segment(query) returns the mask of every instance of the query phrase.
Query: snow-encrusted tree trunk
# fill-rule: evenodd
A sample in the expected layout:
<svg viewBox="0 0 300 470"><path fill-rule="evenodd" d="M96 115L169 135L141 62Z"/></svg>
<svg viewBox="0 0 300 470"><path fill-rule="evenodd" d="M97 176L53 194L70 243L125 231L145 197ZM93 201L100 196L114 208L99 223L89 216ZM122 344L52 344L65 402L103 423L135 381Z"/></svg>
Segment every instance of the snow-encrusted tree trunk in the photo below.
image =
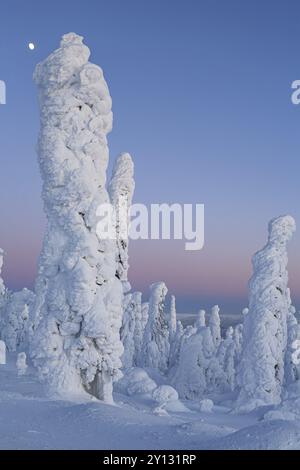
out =
<svg viewBox="0 0 300 470"><path fill-rule="evenodd" d="M212 309L209 318L209 327L211 331L213 341L216 348L218 348L219 345L221 341L221 326L219 311L220 313L220 308L216 304Z"/></svg>
<svg viewBox="0 0 300 470"><path fill-rule="evenodd" d="M89 62L90 51L82 42L82 38L73 33L63 36L60 47L36 67L34 78L39 90L41 125L39 140L39 161L43 182L43 198L48 224L39 264L39 273L36 285L37 300L35 310L35 319L38 325L33 336L31 354L40 374L54 390L65 393L80 391L83 387L99 398L107 402L112 402L112 381L118 377L123 349L119 333L122 320L122 285L117 275L116 240L99 239L97 235L97 210L99 206L110 202L105 186L109 152L106 137L112 127L111 98L101 68Z"/></svg>
<svg viewBox="0 0 300 470"><path fill-rule="evenodd" d="M242 358L239 370L238 381L241 388L238 403L240 409L250 410L258 406L276 404L280 403L284 373L284 360L287 343L287 318L291 304L288 286L287 258L287 243L291 238L296 228L294 219L290 216L281 216L271 221L269 225L269 237L266 246L253 256L253 268L254 272L249 285L249 311L244 320L244 332Z"/></svg>
<svg viewBox="0 0 300 470"><path fill-rule="evenodd" d="M144 335L143 356L143 363L145 367L157 368L162 372L166 372L168 367L170 349L169 338L169 328L167 316L165 310L165 298L168 292L166 285L161 281L150 286L149 316Z"/></svg>

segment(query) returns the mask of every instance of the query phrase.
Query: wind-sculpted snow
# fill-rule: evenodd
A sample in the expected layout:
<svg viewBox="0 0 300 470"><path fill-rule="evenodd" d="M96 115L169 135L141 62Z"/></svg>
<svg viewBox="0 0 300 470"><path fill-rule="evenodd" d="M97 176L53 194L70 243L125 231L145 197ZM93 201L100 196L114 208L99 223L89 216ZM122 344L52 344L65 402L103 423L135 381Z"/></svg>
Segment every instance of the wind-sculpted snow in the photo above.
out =
<svg viewBox="0 0 300 470"><path fill-rule="evenodd" d="M287 320L291 306L290 293L288 288L287 257L287 243L291 238L296 228L294 219L289 216L282 216L271 221L269 225L269 237L267 245L253 257L253 267L254 273L250 283L249 313L245 315L242 359L240 365L239 382L241 389L239 400L239 408L251 409L261 405L276 404L280 402L284 375L284 362L287 345Z"/></svg>
<svg viewBox="0 0 300 470"><path fill-rule="evenodd" d="M37 65L34 76L39 92L41 123L38 151L40 168L43 181L43 198L48 224L39 264L39 273L36 285L37 299L35 309L36 332L32 343L32 356L42 378L46 379L53 389L64 392L85 386L90 392L107 401L112 401L112 381L119 376L120 359L123 349L119 336L122 317L122 284L116 275L117 269L116 241L110 240L99 240L96 233L96 212L99 204L110 202L105 186L109 153L106 136L112 129L111 98L101 68L89 62L90 51L82 42L82 37L71 33L63 36L60 48L52 53L46 60Z"/></svg>

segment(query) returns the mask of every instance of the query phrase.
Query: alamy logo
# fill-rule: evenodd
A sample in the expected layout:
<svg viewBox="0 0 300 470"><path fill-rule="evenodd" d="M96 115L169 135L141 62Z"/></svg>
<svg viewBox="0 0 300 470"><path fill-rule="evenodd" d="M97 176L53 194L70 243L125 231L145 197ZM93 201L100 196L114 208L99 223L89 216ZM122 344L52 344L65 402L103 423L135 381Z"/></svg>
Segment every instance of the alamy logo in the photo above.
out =
<svg viewBox="0 0 300 470"><path fill-rule="evenodd" d="M291 96L291 100L294 105L296 105L300 104L300 80L296 80L292 82L291 88L294 90Z"/></svg>
<svg viewBox="0 0 300 470"><path fill-rule="evenodd" d="M109 203L105 203L98 206L97 213L99 220L96 231L100 240L119 240L122 244L122 241L143 239L160 240L158 239L168 240L172 239L177 240L185 240L185 250L190 251L197 251L202 249L204 245L204 204L175 204L170 205L166 204L151 204L150 209L146 206L142 204L134 204L129 207L128 206L126 197L121 196L116 206Z"/></svg>
<svg viewBox="0 0 300 470"><path fill-rule="evenodd" d="M4 81L0 80L0 105L2 104L6 104L6 85Z"/></svg>

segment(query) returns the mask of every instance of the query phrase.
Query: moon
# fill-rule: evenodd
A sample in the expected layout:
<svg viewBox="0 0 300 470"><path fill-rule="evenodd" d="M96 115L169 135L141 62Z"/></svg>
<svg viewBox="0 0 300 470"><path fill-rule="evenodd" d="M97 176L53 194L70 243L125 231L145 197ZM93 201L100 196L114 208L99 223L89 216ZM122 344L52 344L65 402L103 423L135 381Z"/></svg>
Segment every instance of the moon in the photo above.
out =
<svg viewBox="0 0 300 470"><path fill-rule="evenodd" d="M35 48L35 44L31 42L29 44L28 42L28 47L30 50L34 50Z"/></svg>

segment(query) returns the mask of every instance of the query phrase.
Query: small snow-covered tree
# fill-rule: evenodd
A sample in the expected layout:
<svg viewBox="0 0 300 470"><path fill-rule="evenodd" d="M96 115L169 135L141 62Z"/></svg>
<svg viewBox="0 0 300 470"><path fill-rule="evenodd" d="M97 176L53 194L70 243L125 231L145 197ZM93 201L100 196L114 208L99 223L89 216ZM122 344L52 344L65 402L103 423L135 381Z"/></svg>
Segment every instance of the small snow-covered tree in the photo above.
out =
<svg viewBox="0 0 300 470"><path fill-rule="evenodd" d="M123 319L122 326L120 331L120 335L124 350L122 357L122 363L124 368L129 368L133 366L133 361L135 353L134 335L136 323L136 317L135 304L132 292L125 295L123 303Z"/></svg>
<svg viewBox="0 0 300 470"><path fill-rule="evenodd" d="M141 353L143 337L142 312L142 305L141 300L142 294L138 291L133 293L128 293L124 299L124 309L123 322L120 333L124 349L122 357L122 363L124 368L129 368L137 364L137 359Z"/></svg>
<svg viewBox="0 0 300 470"><path fill-rule="evenodd" d="M216 348L219 346L221 339L221 325L219 312L220 312L218 305L215 305L212 309L209 318L209 327L211 331L213 341Z"/></svg>
<svg viewBox="0 0 300 470"><path fill-rule="evenodd" d="M82 42L82 37L71 33L63 36L60 47L36 67L34 78L39 90L41 125L38 150L40 168L43 180L43 192L44 206L48 221L47 230L39 263L39 272L36 286L37 300L35 306L35 331L32 341L31 355L42 379L46 380L51 388L63 394L86 390L103 401L112 402L112 382L120 376L121 358L123 350L119 332L122 322L123 289L118 272L116 240L97 237L99 219L97 210L110 202L106 186L106 173L109 156L107 137L112 128L111 98L101 68L89 62L90 51Z"/></svg>
<svg viewBox="0 0 300 470"><path fill-rule="evenodd" d="M22 291L11 293L7 301L3 318L2 323L1 338L5 341L8 351L14 352L21 347L25 350L28 346L31 334L30 330L32 326L30 313L32 310L35 299L35 295L28 289L24 288Z"/></svg>
<svg viewBox="0 0 300 470"><path fill-rule="evenodd" d="M172 341L176 334L177 322L176 303L176 299L174 295L171 296L170 305L170 310L169 323L170 341Z"/></svg>
<svg viewBox="0 0 300 470"><path fill-rule="evenodd" d="M235 366L237 367L241 359L243 339L243 324L237 324L234 328L233 336L233 340L235 345Z"/></svg>
<svg viewBox="0 0 300 470"><path fill-rule="evenodd" d="M4 255L4 252L0 247L0 305L1 307L1 302L3 297L4 297L6 289L5 288L4 282L2 278L3 259Z"/></svg>
<svg viewBox="0 0 300 470"><path fill-rule="evenodd" d="M133 364L137 366L139 365L139 359L142 355L143 339L145 326L144 325L142 314L142 292L133 292L133 300L135 307L135 320L134 341L134 345L135 349L134 353Z"/></svg>
<svg viewBox="0 0 300 470"><path fill-rule="evenodd" d="M177 390L182 398L191 399L197 399L202 398L205 393L214 392L219 384L218 381L221 374L219 364L215 356L215 347L211 333L210 327L201 327L195 332L195 328L186 329L182 338L179 359L177 367L175 368L171 377L171 383Z"/></svg>
<svg viewBox="0 0 300 470"><path fill-rule="evenodd" d="M249 284L249 311L244 320L244 333L242 359L239 369L238 380L241 388L238 401L238 408L250 410L258 406L276 404L280 403L284 373L284 360L287 343L287 319L290 307L290 295L288 287L287 256L287 243L291 238L296 228L294 219L290 216L281 216L271 221L269 225L269 237L266 246L253 257L253 268L254 272Z"/></svg>
<svg viewBox="0 0 300 470"><path fill-rule="evenodd" d="M143 363L145 367L156 368L163 372L167 372L168 367L170 347L169 338L169 330L168 319L165 310L165 299L168 290L164 282L158 282L150 286L149 316L144 335L143 346Z"/></svg>
<svg viewBox="0 0 300 470"><path fill-rule="evenodd" d="M196 329L205 327L206 325L206 311L201 309L198 313L195 321L195 325L194 325Z"/></svg>
<svg viewBox="0 0 300 470"><path fill-rule="evenodd" d="M222 339L218 349L217 356L222 374L221 385L222 391L234 390L235 386L235 343L233 338L234 332L233 327L229 327L226 332L225 339Z"/></svg>
<svg viewBox="0 0 300 470"><path fill-rule="evenodd" d="M174 372L174 368L178 366L182 341L182 340L184 333L184 329L182 323L178 320L177 322L175 335L170 343L169 367L169 370L171 377Z"/></svg>
<svg viewBox="0 0 300 470"><path fill-rule="evenodd" d="M6 307L10 294L10 293L6 287L2 278L2 272L3 264L4 252L0 247L0 338L1 336L1 332L3 328L5 323L6 311Z"/></svg>

